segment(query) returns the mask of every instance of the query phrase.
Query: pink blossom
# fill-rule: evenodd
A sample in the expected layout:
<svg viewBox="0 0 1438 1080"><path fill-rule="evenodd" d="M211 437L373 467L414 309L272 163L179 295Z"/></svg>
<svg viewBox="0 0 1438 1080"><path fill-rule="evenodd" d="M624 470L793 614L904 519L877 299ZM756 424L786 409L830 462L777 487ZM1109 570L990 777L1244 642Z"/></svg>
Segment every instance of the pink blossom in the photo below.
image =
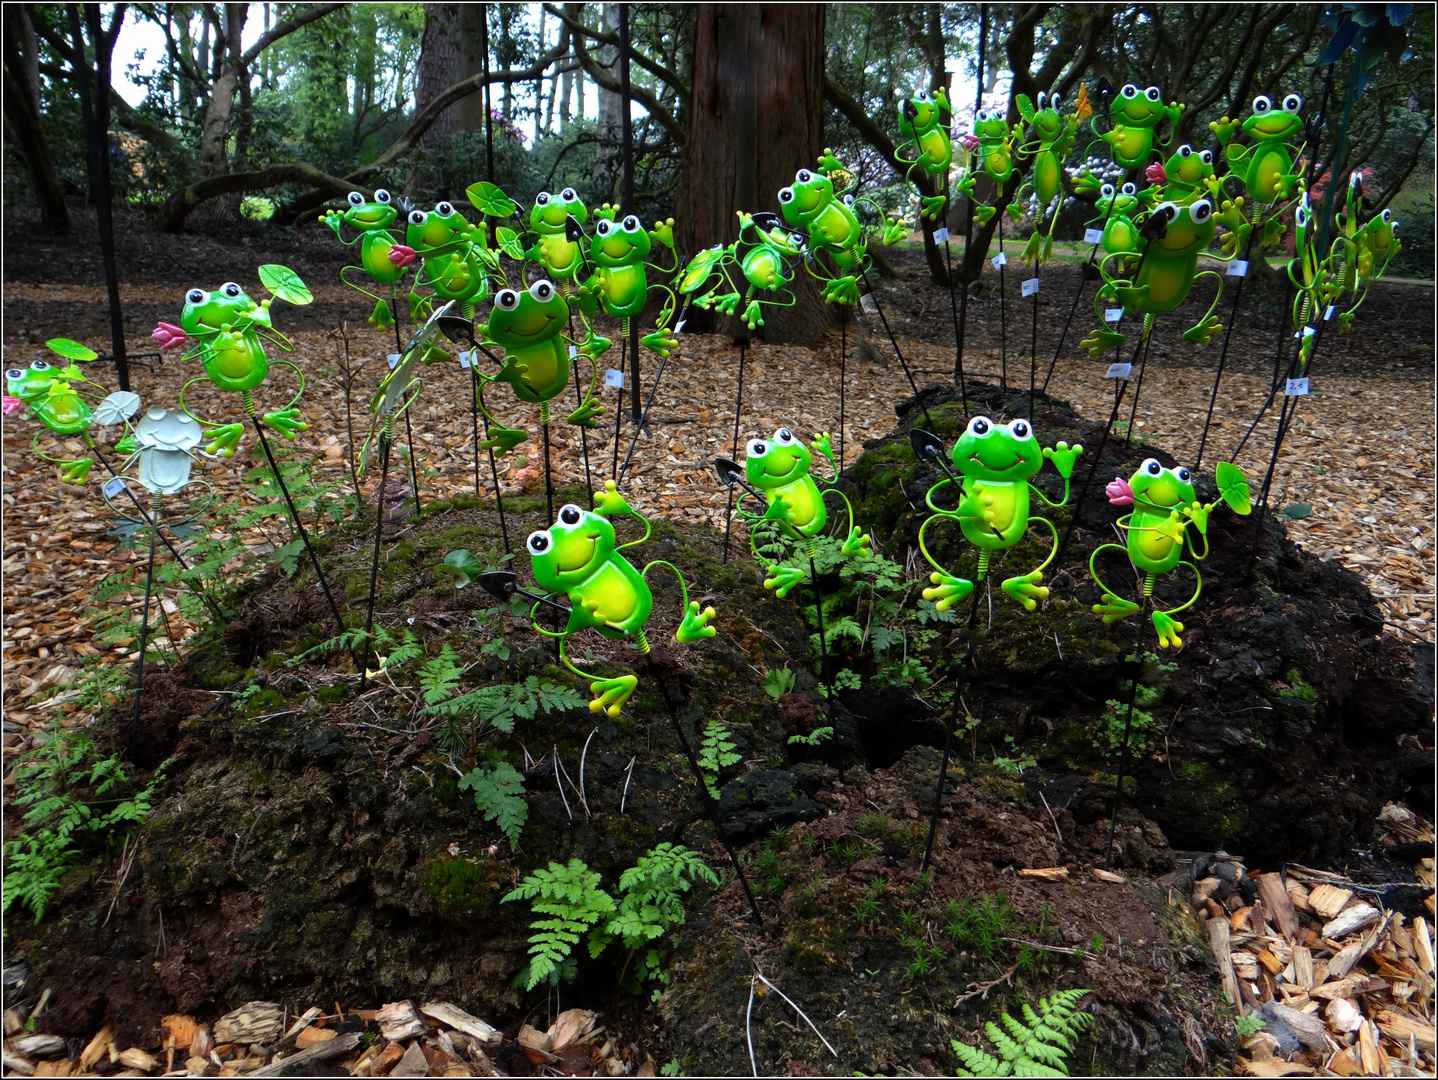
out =
<svg viewBox="0 0 1438 1080"><path fill-rule="evenodd" d="M10 415L21 409L25 403L22 399L7 395L0 399L0 410L6 415Z"/></svg>
<svg viewBox="0 0 1438 1080"><path fill-rule="evenodd" d="M388 256L390 262L399 267L408 267L417 257L417 252L408 246L397 244L391 248Z"/></svg>
<svg viewBox="0 0 1438 1080"><path fill-rule="evenodd" d="M980 141L977 137L970 133L959 136L959 140L966 149L971 152L979 147Z"/></svg>
<svg viewBox="0 0 1438 1080"><path fill-rule="evenodd" d="M156 341L161 349L172 349L182 347L187 343L187 336L183 328L164 322L160 322L152 333L152 339Z"/></svg>
<svg viewBox="0 0 1438 1080"><path fill-rule="evenodd" d="M1134 492L1126 480L1121 477L1117 477L1106 486L1105 491L1109 498L1110 503L1114 505L1127 505L1134 502Z"/></svg>
<svg viewBox="0 0 1438 1080"><path fill-rule="evenodd" d="M1162 163L1153 163L1148 166L1145 175L1148 182L1152 184L1161 184L1167 182L1166 172Z"/></svg>

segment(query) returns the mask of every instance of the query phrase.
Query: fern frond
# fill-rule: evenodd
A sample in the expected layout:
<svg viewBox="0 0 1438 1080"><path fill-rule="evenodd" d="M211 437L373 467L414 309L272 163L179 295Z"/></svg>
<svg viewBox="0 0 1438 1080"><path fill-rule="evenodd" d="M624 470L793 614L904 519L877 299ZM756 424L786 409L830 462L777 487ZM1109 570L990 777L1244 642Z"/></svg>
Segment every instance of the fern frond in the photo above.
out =
<svg viewBox="0 0 1438 1080"><path fill-rule="evenodd" d="M1009 1076L1013 1074L1012 1066L1007 1062L996 1058L984 1051L956 1040L951 1040L952 1048L962 1064L956 1071L956 1076L967 1077L996 1077Z"/></svg>

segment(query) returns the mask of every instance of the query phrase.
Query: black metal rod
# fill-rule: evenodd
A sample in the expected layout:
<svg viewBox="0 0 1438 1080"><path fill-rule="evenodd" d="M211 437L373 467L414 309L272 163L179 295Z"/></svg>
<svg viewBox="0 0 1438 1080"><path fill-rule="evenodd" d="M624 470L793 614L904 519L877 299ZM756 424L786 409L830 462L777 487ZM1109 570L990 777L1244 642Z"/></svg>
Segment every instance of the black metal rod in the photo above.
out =
<svg viewBox="0 0 1438 1080"><path fill-rule="evenodd" d="M476 499L481 498L480 457L480 421L478 403L478 395L477 350L470 351L471 399L474 474L474 486Z"/></svg>
<svg viewBox="0 0 1438 1080"><path fill-rule="evenodd" d="M873 298L882 323L914 393L917 402L919 399L919 391L911 372L888 323L882 304L867 277L867 272L861 268L861 276L867 289ZM930 427L934 426L926 406L919 400L920 407L924 414L926 421Z"/></svg>
<svg viewBox="0 0 1438 1080"><path fill-rule="evenodd" d="M487 450L492 476L495 488L495 496L501 529L503 543L507 554L512 554L508 533L500 481L495 458L492 447ZM477 402L480 389L480 385L477 372L471 367L474 385L474 391ZM486 442L489 438L488 419L481 414L481 419Z"/></svg>
<svg viewBox="0 0 1438 1080"><path fill-rule="evenodd" d="M365 626L364 650L365 664L361 666L361 692L365 689L367 681L367 664L372 642L373 619L377 588L377 575L385 510L385 499L390 453L390 440L386 430L380 433L380 478L375 497L377 507Z"/></svg>
<svg viewBox="0 0 1438 1080"><path fill-rule="evenodd" d="M1196 471L1201 464L1211 424L1220 382L1224 371L1239 304L1249 267L1246 266L1236 285L1228 323L1226 330L1199 445L1192 467ZM1249 233L1243 257L1245 264L1249 262L1253 241L1260 228L1261 213Z"/></svg>
<svg viewBox="0 0 1438 1080"><path fill-rule="evenodd" d="M1102 233L1111 218L1116 201L1116 197L1110 200L1110 207L1100 231L1100 240L1094 243L1085 267L1080 272L1079 281L1070 310L1041 390L1045 393L1054 372L1056 364L1075 316L1077 307L1087 279L1087 270L1095 264L1097 253L1101 244Z"/></svg>
<svg viewBox="0 0 1438 1080"><path fill-rule="evenodd" d="M757 923L762 926L763 919L736 852L724 832L717 803L709 792L707 779L684 732L665 681L658 671L651 667L651 671L660 690L674 731L689 761L698 786L698 790L716 830L716 837L728 854Z"/></svg>
<svg viewBox="0 0 1438 1080"><path fill-rule="evenodd" d="M553 493L550 448L549 424L546 419L542 424L542 432L544 459L546 500L547 515L546 524L551 523L555 520L553 506Z"/></svg>
<svg viewBox="0 0 1438 1080"><path fill-rule="evenodd" d="M411 475L416 515L422 513L422 504L417 472L417 460L414 446L412 428L406 405L404 412L407 445L409 453ZM404 361L406 351L401 340L398 312L397 290L392 285L392 302L395 308L394 325L396 344L400 359L396 362L396 368Z"/></svg>
<svg viewBox="0 0 1438 1080"><path fill-rule="evenodd" d="M1277 349L1275 355L1269 395L1230 457L1230 461L1236 464L1247 442L1252 435L1277 396L1281 373L1286 376L1288 369L1283 366L1289 334L1287 318L1281 318Z"/></svg>
<svg viewBox="0 0 1438 1080"><path fill-rule="evenodd" d="M583 424L579 424L586 485L591 510L594 505L594 497L588 446L587 441L587 427ZM578 364L578 355L572 357L572 366L578 403L582 408L584 396L579 384L580 380Z"/></svg>
<svg viewBox="0 0 1438 1080"><path fill-rule="evenodd" d="M826 691L827 710L828 716L832 721L835 689L830 681L830 675L822 607L823 595L820 587L814 555L812 554L813 544L811 540L809 559L811 570L811 580L815 601L821 657L821 665L820 680Z"/></svg>
<svg viewBox="0 0 1438 1080"><path fill-rule="evenodd" d="M614 450L612 468L612 473L616 486L618 482L618 459L620 443L622 438L621 426L622 422L624 405L623 401L624 389L622 383L618 389L618 400L616 410L616 425L614 441Z"/></svg>
<svg viewBox="0 0 1438 1080"><path fill-rule="evenodd" d="M1036 253L1033 268L1033 279L1035 286L1032 298L1031 361L1029 399L1029 418L1032 423L1035 404L1037 350L1037 332L1040 276L1040 262ZM1043 219L1041 214L1039 221L1040 225Z"/></svg>
<svg viewBox="0 0 1438 1080"><path fill-rule="evenodd" d="M953 722L945 722L946 734L939 776L924 854L921 861L920 874L927 870L935 841L938 820L940 816L947 771L952 752ZM974 628L980 594L979 583L976 583L970 612L966 626L970 637L956 680L954 702L961 702L969 664L973 652Z"/></svg>
<svg viewBox="0 0 1438 1080"><path fill-rule="evenodd" d="M489 18L489 5L483 3L480 36L480 47L482 55L482 77L484 81L483 100L485 111L486 176L487 182L494 183L494 166L492 109L490 79Z"/></svg>
<svg viewBox="0 0 1438 1080"><path fill-rule="evenodd" d="M961 291L958 322L956 329L956 355L954 376L961 389L961 400L966 424L968 417L962 356L965 345L969 290L966 283ZM981 4L979 35L976 52L976 83L975 114L982 106L987 35L988 29L988 4ZM966 217L964 258L960 269L970 260L973 247L974 197L971 193L966 196ZM983 259L976 261L981 274Z"/></svg>
<svg viewBox="0 0 1438 1080"><path fill-rule="evenodd" d="M1137 409L1146 370L1147 359L1151 351L1151 347L1154 323L1150 323L1150 316L1145 316L1140 332L1142 357L1139 363L1138 377L1135 383L1135 392L1131 404L1131 411L1125 434L1125 446L1131 449L1133 445L1133 435Z"/></svg>
<svg viewBox="0 0 1438 1080"><path fill-rule="evenodd" d="M1000 359L1001 363L1000 374L1001 386L1007 389L1006 338L1006 316L1005 283L1006 255L1004 250L1003 225L1004 208L995 208L999 216L997 229L1000 256L1004 256L999 265L1000 284L999 289L1000 313ZM996 192L1002 199L1002 189Z"/></svg>
<svg viewBox="0 0 1438 1080"><path fill-rule="evenodd" d="M138 727L140 718L144 671L148 632L148 620L152 591L156 536L158 532L159 506L159 496L156 494L153 509L154 520L151 524L141 629L139 644L139 654L136 679L135 702L132 718L132 725Z"/></svg>
<svg viewBox="0 0 1438 1080"><path fill-rule="evenodd" d="M731 459L737 459L737 453L743 385L744 367L748 341L746 337L740 344L740 351L738 375L738 384L735 401L733 437L731 447ZM727 488L726 516L722 563L727 564L729 550L732 513L734 505L735 495L732 483Z"/></svg>
<svg viewBox="0 0 1438 1080"><path fill-rule="evenodd" d="M841 305L840 310L841 334L840 408L839 441L839 468L841 472L844 465L845 396L847 348L846 350L847 307Z"/></svg>
<svg viewBox="0 0 1438 1080"><path fill-rule="evenodd" d="M1123 739L1118 773L1105 852L1104 867L1105 871L1111 870L1111 856L1124 780L1126 775L1132 718L1135 705L1140 668L1137 662L1139 654L1140 642L1136 636L1135 647L1135 663L1125 719Z"/></svg>

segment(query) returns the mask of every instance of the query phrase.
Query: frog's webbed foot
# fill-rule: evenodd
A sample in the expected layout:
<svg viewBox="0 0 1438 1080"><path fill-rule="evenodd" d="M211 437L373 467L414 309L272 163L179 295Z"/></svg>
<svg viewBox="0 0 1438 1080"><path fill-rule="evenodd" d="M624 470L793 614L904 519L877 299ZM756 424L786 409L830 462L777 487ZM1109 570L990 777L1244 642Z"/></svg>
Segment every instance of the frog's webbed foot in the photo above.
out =
<svg viewBox="0 0 1438 1080"><path fill-rule="evenodd" d="M388 303L381 299L376 304L372 314L367 321L377 329L382 330L388 330L394 326L394 319Z"/></svg>
<svg viewBox="0 0 1438 1080"><path fill-rule="evenodd" d="M300 410L296 407L263 414L265 423L278 432L286 439L295 440L297 432L306 430L308 425L300 420Z"/></svg>
<svg viewBox="0 0 1438 1080"><path fill-rule="evenodd" d="M78 485L83 484L88 477L93 465L93 460L87 457L60 462L60 482Z"/></svg>
<svg viewBox="0 0 1438 1080"><path fill-rule="evenodd" d="M579 347L580 352L596 360L605 354L612 347L612 340L598 335L591 330L585 337Z"/></svg>
<svg viewBox="0 0 1438 1080"><path fill-rule="evenodd" d="M1184 630L1184 625L1163 612L1154 612L1152 616L1153 625L1158 634L1160 647L1171 647L1178 648L1182 646L1182 642L1179 636L1179 632Z"/></svg>
<svg viewBox="0 0 1438 1080"><path fill-rule="evenodd" d="M638 680L636 675L626 675L608 679L596 679L590 682L590 691L596 697L588 703L590 710L595 713L604 712L612 719L619 717L622 706L633 696Z"/></svg>
<svg viewBox="0 0 1438 1080"><path fill-rule="evenodd" d="M1280 242L1285 228L1283 223L1278 216L1274 216L1264 223L1263 242L1265 249L1274 247Z"/></svg>
<svg viewBox="0 0 1438 1080"><path fill-rule="evenodd" d="M778 597L784 598L790 589L804 578L806 572L803 568L778 564L769 566L763 585L767 589L773 589Z"/></svg>
<svg viewBox="0 0 1438 1080"><path fill-rule="evenodd" d="M1183 333L1182 337L1187 342L1207 346L1211 341L1212 336L1223 329L1223 325L1216 316L1209 314L1196 325Z"/></svg>
<svg viewBox="0 0 1438 1080"><path fill-rule="evenodd" d="M1102 595L1102 602L1092 607L1093 613L1101 615L1103 623L1108 625L1134 615L1140 610L1139 605L1106 591Z"/></svg>
<svg viewBox="0 0 1438 1080"><path fill-rule="evenodd" d="M591 398L567 416L568 423L587 428L594 428L597 424L597 417L601 415L606 411L606 407L600 402Z"/></svg>
<svg viewBox="0 0 1438 1080"><path fill-rule="evenodd" d="M721 314L732 315L737 310L741 297L737 291L719 296L713 302L714 309Z"/></svg>
<svg viewBox="0 0 1438 1080"><path fill-rule="evenodd" d="M1217 504L1205 504L1196 503L1183 508L1183 513L1197 528L1200 534L1206 536L1209 515Z"/></svg>
<svg viewBox="0 0 1438 1080"><path fill-rule="evenodd" d="M673 251L675 244L673 233L674 219L670 218L656 223L650 234L654 239Z"/></svg>
<svg viewBox="0 0 1438 1080"><path fill-rule="evenodd" d="M871 542L871 538L855 525L851 529L847 539L841 547L841 551L846 557L855 558L868 554Z"/></svg>
<svg viewBox="0 0 1438 1080"><path fill-rule="evenodd" d="M940 195L922 197L922 204L921 217L933 221L937 221L945 203L945 196Z"/></svg>
<svg viewBox="0 0 1438 1080"><path fill-rule="evenodd" d="M1030 236L1020 256L1021 261L1032 262L1039 256L1042 250L1043 240L1042 232L1037 230Z"/></svg>
<svg viewBox="0 0 1438 1080"><path fill-rule="evenodd" d="M1083 451L1082 444L1077 444L1072 447L1065 441L1059 441L1053 448L1044 448L1042 452L1043 456L1051 460L1062 478L1067 479L1071 478L1076 461Z"/></svg>
<svg viewBox="0 0 1438 1080"><path fill-rule="evenodd" d="M902 220L888 219L885 223L882 239L883 246L891 246L903 240L907 234L907 230Z"/></svg>
<svg viewBox="0 0 1438 1080"><path fill-rule="evenodd" d="M595 512L607 517L617 514L629 514L633 513L631 506L618 491L615 483L612 479L606 481L603 490L596 495L595 502Z"/></svg>
<svg viewBox="0 0 1438 1080"><path fill-rule="evenodd" d="M496 426L490 428L489 437L479 445L483 448L496 450L500 456L508 453L527 439L527 432L519 429L509 429Z"/></svg>
<svg viewBox="0 0 1438 1080"><path fill-rule="evenodd" d="M1007 579L1002 582L1002 590L1021 604L1030 613L1036 609L1036 601L1047 599L1050 591L1047 587L1038 585L1043 576L1041 572L1036 570L1028 574Z"/></svg>
<svg viewBox="0 0 1438 1080"><path fill-rule="evenodd" d="M934 572L929 576L936 587L923 589L922 594L923 598L934 602L938 611L946 611L972 593L975 582L960 577Z"/></svg>
<svg viewBox="0 0 1438 1080"><path fill-rule="evenodd" d="M748 328L752 330L764 326L764 320L762 314L762 308L759 300L753 300L746 307L743 319Z"/></svg>
<svg viewBox="0 0 1438 1080"><path fill-rule="evenodd" d="M138 447L135 441L133 434L126 434L120 441L116 443L114 449L117 454L126 457L133 454L137 451ZM242 429L242 425L233 425L235 426Z"/></svg>
<svg viewBox="0 0 1438 1080"><path fill-rule="evenodd" d="M206 453L212 455L216 454L227 458L233 456L244 430L244 425L239 422L208 429L203 432L205 438L211 440L205 448Z"/></svg>
<svg viewBox="0 0 1438 1080"><path fill-rule="evenodd" d="M1228 116L1223 116L1220 121L1210 122L1209 127L1222 146L1227 147L1240 127L1239 123L1231 120Z"/></svg>
<svg viewBox="0 0 1438 1080"><path fill-rule="evenodd" d="M831 462L833 461L832 444L832 438L830 432L819 432L811 442L812 448L820 453Z"/></svg>
<svg viewBox="0 0 1438 1080"><path fill-rule="evenodd" d="M1089 336L1083 339L1080 344L1086 350L1094 357L1098 357L1110 349L1120 347L1126 340L1126 335L1120 332L1100 328L1092 331Z"/></svg>
<svg viewBox="0 0 1438 1080"><path fill-rule="evenodd" d="M975 203L974 212L974 220L977 225L981 227L986 226L996 213L996 208L982 204Z"/></svg>
<svg viewBox="0 0 1438 1080"><path fill-rule="evenodd" d="M717 629L709 624L718 614L712 606L701 610L698 601L690 601L680 625L675 635L676 641L682 644L715 636Z"/></svg>
<svg viewBox="0 0 1438 1080"><path fill-rule="evenodd" d="M1350 311L1341 313L1337 316L1338 326L1338 332L1340 335L1346 332L1350 327L1356 316L1356 312Z"/></svg>
<svg viewBox="0 0 1438 1080"><path fill-rule="evenodd" d="M654 332L641 338L641 343L661 358L668 358L672 350L679 345L670 328L660 328Z"/></svg>
<svg viewBox="0 0 1438 1080"><path fill-rule="evenodd" d="M827 303L837 303L849 305L857 304L859 297L857 280L852 274L832 279L826 283L822 291L822 299Z"/></svg>

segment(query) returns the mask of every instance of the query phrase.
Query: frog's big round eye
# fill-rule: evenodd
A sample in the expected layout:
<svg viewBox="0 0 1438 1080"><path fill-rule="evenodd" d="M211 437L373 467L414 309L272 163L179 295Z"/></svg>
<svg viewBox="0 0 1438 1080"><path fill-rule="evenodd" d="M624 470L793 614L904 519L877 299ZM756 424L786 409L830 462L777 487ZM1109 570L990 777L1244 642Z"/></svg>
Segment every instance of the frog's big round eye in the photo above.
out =
<svg viewBox="0 0 1438 1080"><path fill-rule="evenodd" d="M1100 191L1101 196L1107 198L1111 198L1115 193L1114 185L1105 183L1101 186Z"/></svg>
<svg viewBox="0 0 1438 1080"><path fill-rule="evenodd" d="M1260 95L1254 99L1252 106L1253 112L1258 115L1262 115L1268 113L1272 107L1271 100L1266 96Z"/></svg>
<svg viewBox="0 0 1438 1080"><path fill-rule="evenodd" d="M1057 109L1059 106L1061 100L1061 96L1060 92L1056 91L1051 94L1049 101L1050 108Z"/></svg>
<svg viewBox="0 0 1438 1080"><path fill-rule="evenodd" d="M600 219L595 226L597 234L602 237L608 236L614 227L612 222L607 219Z"/></svg>
<svg viewBox="0 0 1438 1080"><path fill-rule="evenodd" d="M42 372L50 370L51 366L49 363L43 360L37 360L32 362L30 366L32 370Z"/></svg>
<svg viewBox="0 0 1438 1080"><path fill-rule="evenodd" d="M513 289L504 289L496 294L495 301L495 306L505 311L511 311L517 308L519 303L519 296Z"/></svg>
<svg viewBox="0 0 1438 1080"><path fill-rule="evenodd" d="M794 193L791 187L785 187L778 192L779 201L786 204L793 201L794 197Z"/></svg>
<svg viewBox="0 0 1438 1080"><path fill-rule="evenodd" d="M1301 230L1306 228L1309 220L1309 213L1307 209L1304 205L1300 204L1295 210L1295 225L1297 229Z"/></svg>
<svg viewBox="0 0 1438 1080"><path fill-rule="evenodd" d="M762 440L757 439L750 442L747 449L748 456L753 457L762 457L766 455L768 451L767 444Z"/></svg>
<svg viewBox="0 0 1438 1080"><path fill-rule="evenodd" d="M391 203L391 197L389 192L384 189L376 189L374 196L376 202L387 205Z"/></svg>
<svg viewBox="0 0 1438 1080"><path fill-rule="evenodd" d="M1189 469L1185 467L1181 467L1176 471L1176 475L1181 482L1187 484L1192 480L1192 475Z"/></svg>
<svg viewBox="0 0 1438 1080"><path fill-rule="evenodd" d="M810 183L814 178L813 174L808 169L800 169L796 175L796 182L803 184Z"/></svg>
<svg viewBox="0 0 1438 1080"><path fill-rule="evenodd" d="M549 532L545 530L537 530L529 535L526 546L532 556L542 556L550 549L552 542Z"/></svg>
<svg viewBox="0 0 1438 1080"><path fill-rule="evenodd" d="M1161 205L1154 210L1154 216L1162 218L1170 222L1174 221L1178 215L1178 208L1176 204L1172 202L1168 202Z"/></svg>
<svg viewBox="0 0 1438 1080"><path fill-rule="evenodd" d="M1149 458L1144 461L1141 467L1142 471L1151 476L1157 477L1162 474L1163 468L1161 464L1157 459Z"/></svg>
<svg viewBox="0 0 1438 1080"><path fill-rule="evenodd" d="M567 187L559 194L562 201L569 202L573 202L578 200L577 192L571 187Z"/></svg>
<svg viewBox="0 0 1438 1080"><path fill-rule="evenodd" d="M1284 98L1282 105L1282 109L1287 113L1295 114L1301 109L1303 102L1303 98L1298 93L1291 93Z"/></svg>
<svg viewBox="0 0 1438 1080"><path fill-rule="evenodd" d="M789 444L795 441L794 437L789 429L785 428L778 428L774 434L774 440L782 444Z"/></svg>
<svg viewBox="0 0 1438 1080"><path fill-rule="evenodd" d="M347 196L349 203L353 206L357 207L363 205L365 201L363 194L357 191L352 191Z"/></svg>
<svg viewBox="0 0 1438 1080"><path fill-rule="evenodd" d="M1136 184L1130 182L1124 184L1121 190L1123 195L1130 196L1134 196L1137 192Z"/></svg>
<svg viewBox="0 0 1438 1080"><path fill-rule="evenodd" d="M547 205L551 198L550 193L542 191L536 196L535 201L536 205L541 206Z"/></svg>
<svg viewBox="0 0 1438 1080"><path fill-rule="evenodd" d="M1039 91L1036 96L1037 100L1037 107L1041 110L1045 107L1046 95L1045 91Z"/></svg>
<svg viewBox="0 0 1438 1080"><path fill-rule="evenodd" d="M582 512L580 508L573 504L568 504L561 508L559 515L559 519L563 524L571 526L577 525L580 521L582 517Z"/></svg>
<svg viewBox="0 0 1438 1080"><path fill-rule="evenodd" d="M1381 213L1382 220L1386 223L1390 223L1392 220L1392 213L1391 209L1386 209Z"/></svg>
<svg viewBox="0 0 1438 1080"><path fill-rule="evenodd" d="M1204 165L1212 165L1213 160L1213 156L1212 152L1208 150L1203 150L1199 156Z"/></svg>
<svg viewBox="0 0 1438 1080"><path fill-rule="evenodd" d="M424 225L427 219L427 214L422 211L416 210L411 212L408 218L409 224L417 227Z"/></svg>
<svg viewBox="0 0 1438 1080"><path fill-rule="evenodd" d="M1190 145L1184 144L1178 148L1177 152L1179 156L1186 158L1190 157L1192 155L1193 151Z"/></svg>
<svg viewBox="0 0 1438 1080"><path fill-rule="evenodd" d="M1026 440L1031 435L1031 430L1027 421L1023 420L1015 420L1009 426L1010 433L1016 438Z"/></svg>
<svg viewBox="0 0 1438 1080"><path fill-rule="evenodd" d="M1151 86L1145 90L1145 95L1149 101L1157 103L1161 100L1161 92L1159 88L1155 86Z"/></svg>
<svg viewBox="0 0 1438 1080"><path fill-rule="evenodd" d="M529 291L531 296L536 300L542 302L547 302L554 294L554 286L548 280L542 279L533 283L530 287Z"/></svg>
<svg viewBox="0 0 1438 1080"><path fill-rule="evenodd" d="M634 215L628 215L623 219L622 226L623 230L630 233L636 233L640 231L641 227L639 219Z"/></svg>
<svg viewBox="0 0 1438 1080"><path fill-rule="evenodd" d="M455 213L453 205L446 201L442 201L435 206L435 213L442 217L449 217Z"/></svg>
<svg viewBox="0 0 1438 1080"><path fill-rule="evenodd" d="M987 417L981 416L975 416L970 422L967 429L969 434L979 437L983 437L987 435L991 432L993 426L991 421Z"/></svg>
<svg viewBox="0 0 1438 1080"><path fill-rule="evenodd" d="M238 283L228 282L221 286L221 290L225 296L233 299L238 297L243 293Z"/></svg>
<svg viewBox="0 0 1438 1080"><path fill-rule="evenodd" d="M13 368L6 371L6 377L10 379L21 379L24 375L24 370Z"/></svg>
<svg viewBox="0 0 1438 1080"><path fill-rule="evenodd" d="M204 302L206 298L206 293L201 289L196 288L189 291L186 295L186 302L190 304L199 304Z"/></svg>
<svg viewBox="0 0 1438 1080"><path fill-rule="evenodd" d="M1199 200L1190 207L1190 214L1191 218L1195 223L1202 224L1209 220L1213 212L1212 204L1205 200Z"/></svg>
<svg viewBox="0 0 1438 1080"><path fill-rule="evenodd" d="M1138 87L1134 84L1130 83L1125 85L1120 92L1122 97L1130 99L1137 97L1139 93Z"/></svg>

